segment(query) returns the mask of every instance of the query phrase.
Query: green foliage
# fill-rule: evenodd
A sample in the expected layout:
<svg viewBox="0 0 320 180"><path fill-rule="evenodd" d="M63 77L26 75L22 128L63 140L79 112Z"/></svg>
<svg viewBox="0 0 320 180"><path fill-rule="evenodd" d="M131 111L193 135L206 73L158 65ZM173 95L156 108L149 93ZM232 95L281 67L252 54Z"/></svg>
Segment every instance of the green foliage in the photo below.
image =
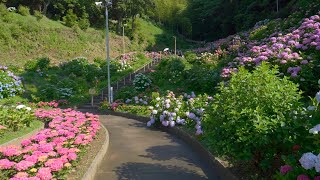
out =
<svg viewBox="0 0 320 180"><path fill-rule="evenodd" d="M25 127L30 127L31 122L35 120L36 119L30 107L27 107L23 105L18 105L17 108L13 107L0 106L0 125L4 126L8 129L12 130L13 131L17 131ZM19 108L19 106L20 106L23 108Z"/></svg>
<svg viewBox="0 0 320 180"><path fill-rule="evenodd" d="M78 23L79 27L83 30L87 30L89 28L90 24L89 20L86 18L84 17L80 19Z"/></svg>
<svg viewBox="0 0 320 180"><path fill-rule="evenodd" d="M0 3L0 16L4 16L8 14L9 13L6 6L4 5L6 4Z"/></svg>
<svg viewBox="0 0 320 180"><path fill-rule="evenodd" d="M132 97L136 95L139 92L135 91L137 90L129 86L126 87L122 87L124 88L119 89L115 95L114 99L118 100L119 99L125 101L128 97Z"/></svg>
<svg viewBox="0 0 320 180"><path fill-rule="evenodd" d="M192 89L196 92L200 92L213 93L215 90L215 86L221 81L220 72L213 68L209 65L194 65L190 70L186 71L185 75L185 83L187 88L188 86L188 89Z"/></svg>
<svg viewBox="0 0 320 180"><path fill-rule="evenodd" d="M67 12L66 16L63 17L63 22L64 22L66 26L71 27L72 27L78 24L77 19L78 21L78 19L77 15L72 11L74 10L69 9Z"/></svg>
<svg viewBox="0 0 320 180"><path fill-rule="evenodd" d="M34 71L32 72L47 70L49 68L50 62L49 58L45 57L41 58L39 58L35 60L31 60L27 61L27 63L25 65L25 69L29 71Z"/></svg>
<svg viewBox="0 0 320 180"><path fill-rule="evenodd" d="M291 148L297 138L301 137L305 132L304 126L306 123L301 109L302 105L300 102L301 94L298 90L298 86L286 78L281 79L277 76L278 72L276 68L269 69L268 65L264 64L251 73L243 68L236 74L233 75L231 80L225 84L221 83L219 89L221 92L215 95L213 104L211 108L209 117L204 121L205 137L210 149L213 149L219 153L233 158L236 160L255 160L255 162L264 168L270 168L275 155L281 152L284 153Z"/></svg>
<svg viewBox="0 0 320 180"><path fill-rule="evenodd" d="M41 12L36 10L35 12L34 10L34 15L39 22L43 17L44 17L42 13Z"/></svg>
<svg viewBox="0 0 320 180"><path fill-rule="evenodd" d="M18 13L24 16L26 16L30 15L30 9L29 8L25 6L19 5L18 9Z"/></svg>

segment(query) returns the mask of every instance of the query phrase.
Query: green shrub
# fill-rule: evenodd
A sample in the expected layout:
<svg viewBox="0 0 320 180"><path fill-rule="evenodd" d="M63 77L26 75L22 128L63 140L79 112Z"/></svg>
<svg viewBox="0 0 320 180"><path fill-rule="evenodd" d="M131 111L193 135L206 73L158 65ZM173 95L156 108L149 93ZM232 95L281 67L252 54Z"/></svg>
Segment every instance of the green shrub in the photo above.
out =
<svg viewBox="0 0 320 180"><path fill-rule="evenodd" d="M43 14L39 11L35 10L37 11L34 11L34 15L39 22L43 17Z"/></svg>
<svg viewBox="0 0 320 180"><path fill-rule="evenodd" d="M16 107L12 107L0 106L0 125L4 126L9 129L13 131L16 131L25 127L30 127L31 122L36 119L33 113L33 111L31 111L31 108L24 105L19 105Z"/></svg>
<svg viewBox="0 0 320 180"><path fill-rule="evenodd" d="M65 25L69 27L73 27L73 26L77 25L77 20L78 18L76 14L74 14L73 10L69 9L67 12L66 16L63 17L63 22L65 22Z"/></svg>
<svg viewBox="0 0 320 180"><path fill-rule="evenodd" d="M29 8L25 6L19 5L18 9L18 13L24 16L26 16L30 15L30 9Z"/></svg>
<svg viewBox="0 0 320 180"><path fill-rule="evenodd" d="M88 29L90 26L90 22L88 18L89 18L88 14L85 13L81 19L79 20L78 24L81 29L84 30Z"/></svg>
<svg viewBox="0 0 320 180"><path fill-rule="evenodd" d="M1 3L0 4L0 17L8 14L9 13L5 4Z"/></svg>
<svg viewBox="0 0 320 180"><path fill-rule="evenodd" d="M226 155L236 160L255 160L256 165L260 164L264 168L270 167L272 161L275 156L290 150L296 138L301 137L301 133L305 131L303 126L305 122L301 116L302 109L302 105L299 100L301 99L301 94L298 90L298 86L286 78L281 79L277 75L279 71L275 68L269 69L269 65L263 64L251 73L241 67L239 72L233 75L231 81L225 84L221 83L219 89L221 92L215 95L213 104L208 118L204 121L205 135L210 149L214 149L222 155Z"/></svg>
<svg viewBox="0 0 320 180"><path fill-rule="evenodd" d="M124 100L124 101L131 97L135 96L135 94L136 96L138 92L133 88L129 86L125 87L124 87L120 89L116 92L115 97L114 99L116 100L121 99L119 100Z"/></svg>
<svg viewBox="0 0 320 180"><path fill-rule="evenodd" d="M35 60L31 60L27 61L26 65L25 63L25 68L26 70L35 72L38 71L43 71L48 69L50 64L50 59L46 57L41 57L43 58L39 58Z"/></svg>

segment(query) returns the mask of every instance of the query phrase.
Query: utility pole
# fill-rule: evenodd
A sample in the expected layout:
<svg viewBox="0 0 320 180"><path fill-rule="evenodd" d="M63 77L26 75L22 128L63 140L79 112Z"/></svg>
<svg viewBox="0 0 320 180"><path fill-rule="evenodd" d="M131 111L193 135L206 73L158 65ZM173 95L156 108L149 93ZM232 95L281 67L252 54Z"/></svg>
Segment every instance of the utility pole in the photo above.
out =
<svg viewBox="0 0 320 180"><path fill-rule="evenodd" d="M123 38L123 54L125 54L125 34L124 36L125 32L125 26L127 26L127 24L123 24L123 30L122 34Z"/></svg>
<svg viewBox="0 0 320 180"><path fill-rule="evenodd" d="M176 36L173 36L175 40L175 57L177 55L176 50Z"/></svg>

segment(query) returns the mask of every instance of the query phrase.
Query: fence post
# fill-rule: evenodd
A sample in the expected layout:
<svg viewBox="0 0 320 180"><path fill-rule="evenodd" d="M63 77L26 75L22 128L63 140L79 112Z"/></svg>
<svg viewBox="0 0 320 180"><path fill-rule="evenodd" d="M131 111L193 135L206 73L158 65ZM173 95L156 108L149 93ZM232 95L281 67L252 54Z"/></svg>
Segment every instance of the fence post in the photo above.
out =
<svg viewBox="0 0 320 180"><path fill-rule="evenodd" d="M113 87L110 88L111 100L111 104L113 101Z"/></svg>
<svg viewBox="0 0 320 180"><path fill-rule="evenodd" d="M104 100L103 97L104 97L103 90L103 88L101 92L101 96L102 102Z"/></svg>
<svg viewBox="0 0 320 180"><path fill-rule="evenodd" d="M130 82L132 79L132 73L130 73Z"/></svg>
<svg viewBox="0 0 320 180"><path fill-rule="evenodd" d="M125 77L123 83L124 81L124 85L125 85L126 79Z"/></svg>

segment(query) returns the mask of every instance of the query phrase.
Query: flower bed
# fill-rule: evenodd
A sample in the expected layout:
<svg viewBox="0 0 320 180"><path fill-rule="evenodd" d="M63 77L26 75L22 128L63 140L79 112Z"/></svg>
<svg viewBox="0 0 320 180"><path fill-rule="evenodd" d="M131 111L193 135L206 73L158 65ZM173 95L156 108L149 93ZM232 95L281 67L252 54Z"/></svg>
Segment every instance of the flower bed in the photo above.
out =
<svg viewBox="0 0 320 180"><path fill-rule="evenodd" d="M23 92L23 86L19 76L14 75L10 70L9 72L8 67L4 66L0 66L0 99L17 96L15 95L20 94Z"/></svg>
<svg viewBox="0 0 320 180"><path fill-rule="evenodd" d="M307 91L309 96L315 92L315 90L317 77L319 77L319 67L318 55L320 48L320 15L315 15L304 19L301 23L299 27L290 31L289 33L285 34L278 32L273 33L270 37L257 42L258 41L248 41L245 48L248 50L242 53L224 68L221 75L223 77L229 77L233 72L237 72L237 68L244 65L246 68L251 69L256 66L258 66L263 62L267 62L279 66L280 71L280 75L287 75L300 84L302 90Z"/></svg>
<svg viewBox="0 0 320 180"><path fill-rule="evenodd" d="M9 179L13 180L24 179L31 179L44 180L56 178L63 179L72 166L74 166L79 158L80 154L83 150L93 139L100 128L100 124L98 120L98 116L88 113L83 113L69 109L64 110L60 109L53 109L49 110L39 109L34 114L39 118L45 120L50 119L49 127L41 131L36 135L23 141L20 147L11 146L0 149L0 167L1 171L0 175L0 179Z"/></svg>

